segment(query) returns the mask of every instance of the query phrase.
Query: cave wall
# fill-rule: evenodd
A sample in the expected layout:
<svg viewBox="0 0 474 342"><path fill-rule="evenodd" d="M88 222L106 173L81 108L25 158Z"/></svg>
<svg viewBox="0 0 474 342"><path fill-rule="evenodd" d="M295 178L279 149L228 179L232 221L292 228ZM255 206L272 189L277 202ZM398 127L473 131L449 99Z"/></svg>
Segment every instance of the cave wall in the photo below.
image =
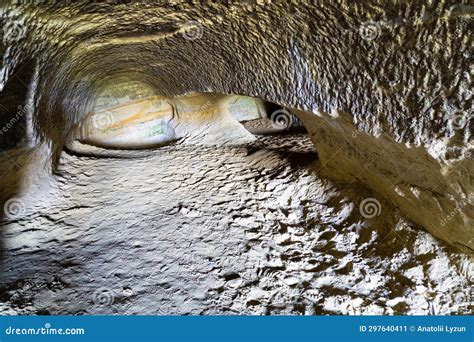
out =
<svg viewBox="0 0 474 342"><path fill-rule="evenodd" d="M39 78L36 101L35 126L42 144L52 144L55 159L70 130L90 108L106 85L121 79L134 79L149 85L159 95L172 96L195 92L212 92L253 96L291 108L303 119L320 154L322 171L333 177L350 182L362 182L400 206L407 216L440 238L466 251L474 250L472 187L473 162L472 157L472 68L470 64L473 6L467 1L303 1L271 2L259 1L199 3L174 1L155 3L131 2L127 4L78 2L73 4L57 2L3 6L2 13L5 50L0 78L0 89L4 88L16 68L28 58L35 58L39 65ZM6 101L2 91L0 101Z"/></svg>
<svg viewBox="0 0 474 342"><path fill-rule="evenodd" d="M185 96L172 98L151 96L90 112L72 133L68 140L76 139L87 144L100 147L114 149L135 149L157 147L178 139L182 145L190 144L197 146L220 146L230 144L242 144L254 141L254 137L239 123L239 119L246 118L256 119L266 114L260 112L263 108L262 100L239 96L228 96L217 94L204 94L198 93ZM77 144L68 144L74 150Z"/></svg>
<svg viewBox="0 0 474 342"><path fill-rule="evenodd" d="M2 92L0 104L0 150L5 150L21 146L26 146L29 142L29 129L31 124L30 105L28 102L29 90L34 74L34 69L32 65L28 63L21 64L14 74L5 85Z"/></svg>
<svg viewBox="0 0 474 342"><path fill-rule="evenodd" d="M425 148L396 143L385 133L376 138L364 132L359 131L344 112L329 114L321 111L316 115L295 110L294 112L302 118L309 131L322 162L319 172L347 184L351 184L358 181L375 190L374 196L369 198L374 206L374 212L366 212L365 214L373 217L386 214L391 210L380 205L382 198L389 198L405 215L440 239L448 242L464 251L469 252L473 242L473 219L472 164L472 160L462 159L447 163L432 157ZM360 207L361 216L364 216L364 208Z"/></svg>

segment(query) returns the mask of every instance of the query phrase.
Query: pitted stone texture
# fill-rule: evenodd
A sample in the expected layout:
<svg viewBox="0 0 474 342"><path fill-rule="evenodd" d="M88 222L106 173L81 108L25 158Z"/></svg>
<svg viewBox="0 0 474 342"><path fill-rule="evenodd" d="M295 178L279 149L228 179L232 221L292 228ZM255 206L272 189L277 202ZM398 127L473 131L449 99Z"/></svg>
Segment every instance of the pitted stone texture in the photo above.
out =
<svg viewBox="0 0 474 342"><path fill-rule="evenodd" d="M455 251L399 218L396 210L380 198L381 214L373 219L364 219L359 210L360 200L376 196L355 185L337 186L319 176L315 170L321 168L307 135L283 136L259 138L259 143L239 147L203 148L167 146L155 151L129 151L131 159L80 157L63 153L56 175L43 189L32 191L24 198L25 210L23 217L2 224L0 310L4 314L32 313L53 314L405 314L458 314L470 312L470 291L474 273L472 259Z"/></svg>
<svg viewBox="0 0 474 342"><path fill-rule="evenodd" d="M39 76L36 92L30 96L36 105L36 127L43 142L53 143L53 159L58 156L68 132L90 108L103 89L124 79L131 79L148 85L159 94L169 96L197 92L213 92L254 96L288 107L299 109L317 116L319 111L327 113L346 113L351 129L340 131L342 139L318 140L322 160L349 181L362 181L397 203L391 185L378 181L387 172L403 183L397 193L425 192L430 201L423 210L411 210L408 205L400 206L406 215L438 236L466 251L474 250L472 226L472 206L469 202L446 229L438 222L473 194L472 92L470 66L473 8L467 1L407 2L392 3L376 0L360 2L327 0L315 2L295 1L269 3L265 1L203 4L196 2L160 4L133 2L128 4L86 3L65 4L60 1L37 5L2 6L4 52L0 80L0 89L11 79L19 66L27 60L37 63ZM396 173L384 163L374 165L373 175L358 175L347 169L339 169L335 161L346 159L355 161L340 164L363 164L379 158L372 148L354 154L363 144L353 144L348 132L366 132L368 145L376 146L381 143L376 137L385 136L383 146L392 146L405 152L395 155L401 170L410 168L420 155L426 155L417 165L416 172ZM331 135L338 123L322 120L323 127L307 127L323 136ZM433 211L439 234L426 217L427 211ZM417 209L425 204L408 194ZM425 181L420 179L420 174L436 174ZM327 152L340 148L338 158ZM405 149L406 143L416 148Z"/></svg>
<svg viewBox="0 0 474 342"><path fill-rule="evenodd" d="M356 128L346 113L340 112L330 114L320 111L317 115L296 111L303 120L323 162L320 172L336 180L352 183L356 181L360 181L397 205L407 217L423 227L435 236L470 254L474 247L474 192L472 186L473 160L462 158L443 161L432 156L426 149L408 144L398 144L385 134L374 137Z"/></svg>

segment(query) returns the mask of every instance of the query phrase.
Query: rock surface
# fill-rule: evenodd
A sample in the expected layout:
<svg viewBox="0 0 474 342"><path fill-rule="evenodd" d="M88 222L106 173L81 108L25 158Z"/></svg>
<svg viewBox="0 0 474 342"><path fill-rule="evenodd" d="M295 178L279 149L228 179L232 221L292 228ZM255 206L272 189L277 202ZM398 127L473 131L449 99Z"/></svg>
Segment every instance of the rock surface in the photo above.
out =
<svg viewBox="0 0 474 342"><path fill-rule="evenodd" d="M278 2L255 1L203 4L197 1L164 4L133 2L127 4L50 2L38 4L2 4L3 41L0 47L3 57L0 72L0 103L7 99L9 107L1 110L15 118L17 105L30 104L34 111L25 117L25 144L48 153L54 167L69 132L91 108L105 88L131 80L145 84L157 95L171 96L197 92L209 92L254 96L287 107L294 108L312 133L327 175L350 182L362 182L399 207L405 215L438 237L467 252L474 251L473 195L472 84L471 70L473 5L468 1L404 2L389 3L379 0L357 2L348 1ZM14 92L20 82L29 85L29 91ZM11 145L11 135L4 143ZM18 131L9 130L17 138Z"/></svg>
<svg viewBox="0 0 474 342"><path fill-rule="evenodd" d="M472 5L466 0L429 2L345 1L258 1L224 3L195 1L160 3L131 1L127 4L52 1L36 3L0 2L0 202L4 211L0 221L0 314L472 314L473 256L474 247L472 77ZM132 100L143 105L155 97L166 98L174 112L160 116L169 131L151 142L124 129L120 140L87 129L89 114L115 106L125 108ZM301 118L310 135L279 135L255 138L244 126L255 132L274 131L274 125L264 121L237 122L257 117L244 112L236 121L222 100L237 94L255 98L257 108L266 100L280 107L269 115L275 124L291 122L287 110ZM109 150L99 147L143 147L175 141L156 150Z"/></svg>
<svg viewBox="0 0 474 342"><path fill-rule="evenodd" d="M122 152L122 158L107 158L76 156L63 152L55 175L40 182L19 200L20 210L1 226L0 269L0 314L346 314L459 314L472 312L472 298L469 292L474 276L473 261L402 219L397 209L382 201L377 211L372 213L360 204L374 196L359 186L334 184L318 175L321 164L306 134L259 137L257 142L240 146L218 148L172 145L153 150Z"/></svg>
<svg viewBox="0 0 474 342"><path fill-rule="evenodd" d="M74 150L73 140L78 140L87 144L112 149L136 149L157 147L175 140L183 139L188 143L196 145L223 145L249 142L255 139L239 122L245 119L252 120L266 116L261 100L238 96L225 96L213 94L190 94L186 96L171 98L152 96L130 101L118 100L120 104L112 107L105 107L90 113L78 124L78 128L70 134L68 146Z"/></svg>

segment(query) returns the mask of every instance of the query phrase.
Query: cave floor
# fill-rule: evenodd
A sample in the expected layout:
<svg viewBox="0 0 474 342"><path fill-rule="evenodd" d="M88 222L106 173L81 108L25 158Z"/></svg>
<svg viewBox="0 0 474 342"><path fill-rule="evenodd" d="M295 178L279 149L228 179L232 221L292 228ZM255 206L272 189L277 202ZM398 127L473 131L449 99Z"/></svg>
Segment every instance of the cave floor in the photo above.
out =
<svg viewBox="0 0 474 342"><path fill-rule="evenodd" d="M56 175L29 195L24 217L3 223L0 260L0 310L2 314L343 314L443 314L466 313L473 308L469 292L473 266L471 257L456 252L400 217L395 209L383 202L381 215L369 220L361 216L358 209L359 201L372 195L357 185L336 185L319 176L317 156L307 134L260 136L255 144L232 147L203 147L172 145L149 151L136 151L133 158L102 158L79 156L63 153Z"/></svg>

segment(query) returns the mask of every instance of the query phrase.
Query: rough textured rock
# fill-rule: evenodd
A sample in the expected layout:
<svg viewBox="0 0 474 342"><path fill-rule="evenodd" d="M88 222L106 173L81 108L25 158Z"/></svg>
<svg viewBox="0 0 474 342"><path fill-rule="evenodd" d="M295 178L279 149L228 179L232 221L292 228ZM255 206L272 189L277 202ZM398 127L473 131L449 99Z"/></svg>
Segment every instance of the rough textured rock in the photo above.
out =
<svg viewBox="0 0 474 342"><path fill-rule="evenodd" d="M229 143L235 144L253 141L254 138L238 121L258 119L266 115L261 100L238 96L225 96L213 94L194 94L183 97L169 98L153 96L127 102L119 100L119 105L105 108L91 112L71 134L69 140L79 140L90 145L119 149L131 149L156 147L175 140L182 139L188 143L196 145L225 145Z"/></svg>
<svg viewBox="0 0 474 342"><path fill-rule="evenodd" d="M369 218L363 217L358 204L372 194L357 186L337 186L314 172L321 167L308 136L300 134L296 136L259 137L257 142L239 147L203 148L170 145L157 150L129 152L130 158L117 159L77 156L63 153L55 176L37 184L22 200L25 206L20 214L1 225L2 239L0 266L0 312L4 314L22 313L67 314L459 314L472 312L471 284L474 276L474 265L467 255L461 254L405 221L389 203L382 202L382 214Z"/></svg>
<svg viewBox="0 0 474 342"><path fill-rule="evenodd" d="M373 0L361 2L344 1L290 2L247 1L226 4L189 2L108 4L80 2L72 4L57 2L47 4L2 6L3 40L3 62L0 71L0 89L4 89L25 64L32 65L33 89L26 101L35 105L34 122L35 131L28 141L38 141L50 147L54 163L69 131L93 105L100 92L110 85L130 80L144 83L159 95L171 96L195 92L213 92L254 96L303 111L312 117L306 121L326 167L347 181L362 181L399 206L407 216L435 235L466 251L474 250L472 187L472 83L469 57L472 52L472 6L469 1L391 2ZM372 161L370 171L358 167Z"/></svg>
<svg viewBox="0 0 474 342"><path fill-rule="evenodd" d="M5 202L0 241L1 301L5 313L372 313L472 313L472 254L474 250L472 76L472 6L468 0L412 1L258 1L130 3L61 2L1 3L0 84L1 164L0 202ZM165 97L181 116L163 141L182 140L154 151L113 151L82 144L72 138L99 145L106 138L89 139L90 114L134 101L145 103L152 97ZM221 100L230 95L250 96L281 106L269 115L275 122L290 121L287 109L304 121L320 160L309 166L315 155L305 139L274 137L259 142L230 116ZM269 127L259 122L244 123L247 128ZM448 244L435 240L420 227ZM138 147L136 141L124 147Z"/></svg>

